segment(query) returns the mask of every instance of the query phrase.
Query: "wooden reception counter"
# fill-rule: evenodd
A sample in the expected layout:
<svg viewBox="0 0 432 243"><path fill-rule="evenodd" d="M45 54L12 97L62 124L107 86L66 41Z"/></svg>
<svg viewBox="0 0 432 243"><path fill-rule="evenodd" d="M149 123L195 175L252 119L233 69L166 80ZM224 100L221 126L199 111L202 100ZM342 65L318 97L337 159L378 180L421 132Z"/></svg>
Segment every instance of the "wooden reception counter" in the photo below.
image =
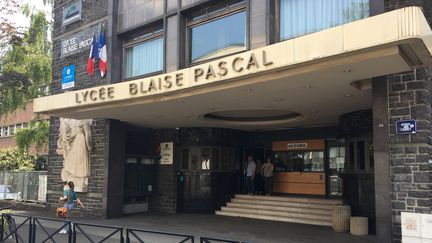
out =
<svg viewBox="0 0 432 243"><path fill-rule="evenodd" d="M276 172L274 176L273 192L278 193L306 194L311 195L325 195L325 172Z"/></svg>

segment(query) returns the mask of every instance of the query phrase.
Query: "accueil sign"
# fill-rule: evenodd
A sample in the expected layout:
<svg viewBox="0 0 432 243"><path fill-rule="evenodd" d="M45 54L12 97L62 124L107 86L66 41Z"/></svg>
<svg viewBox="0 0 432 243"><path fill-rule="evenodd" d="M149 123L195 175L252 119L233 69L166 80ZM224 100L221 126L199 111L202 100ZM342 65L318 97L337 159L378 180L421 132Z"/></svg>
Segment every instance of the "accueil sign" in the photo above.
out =
<svg viewBox="0 0 432 243"><path fill-rule="evenodd" d="M252 52L236 55L178 71L146 78L131 81L114 85L105 86L88 89L75 92L75 104L82 104L107 101L112 100L139 97L169 92L227 79L260 71L264 71L275 64L267 54L265 50L255 52ZM121 97L117 97L116 93L121 93Z"/></svg>

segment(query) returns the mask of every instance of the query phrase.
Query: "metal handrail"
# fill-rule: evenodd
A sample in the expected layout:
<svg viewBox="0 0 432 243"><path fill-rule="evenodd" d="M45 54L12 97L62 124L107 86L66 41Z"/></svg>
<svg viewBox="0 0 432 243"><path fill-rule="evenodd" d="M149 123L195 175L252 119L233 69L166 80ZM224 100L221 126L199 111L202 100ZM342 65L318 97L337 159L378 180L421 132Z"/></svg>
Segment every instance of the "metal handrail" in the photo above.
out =
<svg viewBox="0 0 432 243"><path fill-rule="evenodd" d="M42 231L46 234L47 238L43 239L40 243L44 243L49 240L54 243L56 243L56 241L52 238L61 231L64 227L68 227L68 233L67 231L68 237L68 243L72 243L71 224L72 222L68 220L62 220L49 218L39 217L33 217L33 223L32 238L30 242L36 243L36 226L39 225ZM51 234L47 231L46 227L44 227L40 221L41 220L58 222L62 222L65 224L59 228L52 233Z"/></svg>
<svg viewBox="0 0 432 243"><path fill-rule="evenodd" d="M7 213L2 213L1 218L1 233L0 242L4 242L3 241L8 239L10 236L15 237L16 237L15 241L18 243L20 242L24 243L29 241L24 241L20 235L18 234L18 230L22 227L28 222L29 222L29 229L28 236L29 240L31 238L32 230L31 217L27 216L13 214ZM4 230L5 224L4 226L5 218L5 217L9 216L12 217L12 223L14 223L13 230L7 234ZM25 218L25 219L22 223L17 226L15 223L14 217L16 217Z"/></svg>
<svg viewBox="0 0 432 243"><path fill-rule="evenodd" d="M185 238L177 243L184 243L188 241L189 241L192 243L194 243L194 236L190 235L182 234L167 232L150 230L136 229L130 228L126 228L126 243L130 243L130 235L135 236L133 237L141 243L145 243L143 239L136 234L135 232L149 233L154 234L165 235L172 236L183 237Z"/></svg>
<svg viewBox="0 0 432 243"><path fill-rule="evenodd" d="M122 243L124 242L123 228L121 227L105 225L96 224L82 223L74 223L73 226L73 231L72 242L77 242L76 239L76 234L79 230L82 234L88 241L92 243L97 243L89 236L81 226L85 226L99 228L113 229L114 231L110 234L106 236L101 240L96 242L101 243L109 239L113 236L119 232L120 232L120 237L119 242Z"/></svg>

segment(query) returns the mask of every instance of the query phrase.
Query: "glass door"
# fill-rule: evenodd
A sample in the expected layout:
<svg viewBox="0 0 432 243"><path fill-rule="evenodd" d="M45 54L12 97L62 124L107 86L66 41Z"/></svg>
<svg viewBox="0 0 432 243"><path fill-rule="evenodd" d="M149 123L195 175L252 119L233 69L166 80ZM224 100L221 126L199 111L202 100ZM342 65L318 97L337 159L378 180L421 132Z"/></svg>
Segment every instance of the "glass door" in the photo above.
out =
<svg viewBox="0 0 432 243"><path fill-rule="evenodd" d="M335 141L328 141L327 151L329 163L328 164L327 176L328 184L327 182L328 187L327 191L328 197L338 197L336 198L342 197L343 189L343 181L340 174L346 171L345 164L345 144Z"/></svg>

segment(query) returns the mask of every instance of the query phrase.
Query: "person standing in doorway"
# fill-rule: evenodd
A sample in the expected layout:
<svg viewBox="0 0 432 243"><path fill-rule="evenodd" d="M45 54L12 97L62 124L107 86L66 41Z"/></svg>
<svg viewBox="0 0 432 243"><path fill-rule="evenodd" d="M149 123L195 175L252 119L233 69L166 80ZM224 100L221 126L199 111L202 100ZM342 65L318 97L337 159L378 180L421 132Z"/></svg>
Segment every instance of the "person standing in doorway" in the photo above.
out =
<svg viewBox="0 0 432 243"><path fill-rule="evenodd" d="M268 158L265 164L262 166L261 171L262 174L264 178L265 190L265 194L267 195L271 195L272 191L273 181L273 176L274 166L272 163L270 158Z"/></svg>
<svg viewBox="0 0 432 243"><path fill-rule="evenodd" d="M254 194L255 190L254 185L254 181L256 166L255 162L253 160L252 156L248 156L248 161L246 173L246 178L248 194L250 195Z"/></svg>

